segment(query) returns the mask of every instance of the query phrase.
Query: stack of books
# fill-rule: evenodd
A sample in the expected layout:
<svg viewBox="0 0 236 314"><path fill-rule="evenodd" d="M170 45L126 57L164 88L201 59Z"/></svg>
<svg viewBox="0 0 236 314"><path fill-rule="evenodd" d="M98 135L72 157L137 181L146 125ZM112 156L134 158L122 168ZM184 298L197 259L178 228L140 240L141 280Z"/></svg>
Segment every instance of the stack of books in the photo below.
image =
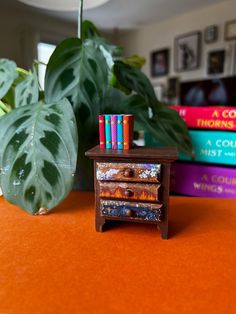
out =
<svg viewBox="0 0 236 314"><path fill-rule="evenodd" d="M236 107L202 107L180 106L172 106L173 109L177 110L188 126L193 145L195 156L194 160L191 160L190 157L182 154L179 155L179 160L172 165L171 192L178 194L203 197L236 198ZM152 139L147 137L146 145L159 145Z"/></svg>
<svg viewBox="0 0 236 314"><path fill-rule="evenodd" d="M106 114L104 115L99 115L99 134L100 148L103 149L127 150L132 147L133 139L134 120L134 116L130 114Z"/></svg>
<svg viewBox="0 0 236 314"><path fill-rule="evenodd" d="M189 129L195 153L195 160L190 162L190 157L179 155L179 161L175 163L172 168L172 191L175 193L195 196L208 197L236 198L236 109L235 107L202 107L180 106L173 106L172 108L178 111L180 115L185 121Z"/></svg>

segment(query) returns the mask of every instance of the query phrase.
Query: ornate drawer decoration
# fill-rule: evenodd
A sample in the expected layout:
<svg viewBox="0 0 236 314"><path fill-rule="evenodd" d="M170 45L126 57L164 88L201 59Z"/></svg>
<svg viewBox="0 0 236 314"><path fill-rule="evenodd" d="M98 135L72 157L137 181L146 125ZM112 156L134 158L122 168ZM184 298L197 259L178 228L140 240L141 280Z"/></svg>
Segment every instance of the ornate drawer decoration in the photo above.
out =
<svg viewBox="0 0 236 314"><path fill-rule="evenodd" d="M102 200L101 203L101 214L102 216L111 217L118 217L134 219L143 219L149 221L161 221L163 217L163 215L162 204L142 203L137 203L117 201L108 201Z"/></svg>
<svg viewBox="0 0 236 314"><path fill-rule="evenodd" d="M169 187L170 165L178 156L176 148L139 147L135 147L125 151L102 149L97 145L85 154L94 160L94 180L96 208L96 230L102 232L104 226L112 220L118 220L135 222L150 223L156 224L160 230L162 238L168 239L168 221Z"/></svg>
<svg viewBox="0 0 236 314"><path fill-rule="evenodd" d="M97 162L97 169L96 174L97 180L105 180L124 181L128 181L149 182L159 182L161 169L161 164L156 164L122 163L111 163Z"/></svg>
<svg viewBox="0 0 236 314"><path fill-rule="evenodd" d="M161 184L150 184L140 183L118 182L113 182L99 181L99 185L100 191L99 193L100 197L105 198L127 199L132 200L154 201L158 201L158 192L160 185Z"/></svg>

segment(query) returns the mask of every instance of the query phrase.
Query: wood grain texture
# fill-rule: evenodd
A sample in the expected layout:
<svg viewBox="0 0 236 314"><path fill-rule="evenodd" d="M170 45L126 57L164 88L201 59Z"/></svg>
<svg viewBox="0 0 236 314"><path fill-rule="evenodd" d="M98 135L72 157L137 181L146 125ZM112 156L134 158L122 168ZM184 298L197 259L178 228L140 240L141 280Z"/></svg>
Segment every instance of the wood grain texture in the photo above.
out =
<svg viewBox="0 0 236 314"><path fill-rule="evenodd" d="M91 158L102 159L107 159L116 158L116 160L132 159L133 161L136 160L155 160L155 162L158 162L158 160L165 161L173 161L177 159L178 157L178 153L177 148L173 147L134 147L128 150L118 150L100 149L99 145L91 149L86 152L85 155Z"/></svg>

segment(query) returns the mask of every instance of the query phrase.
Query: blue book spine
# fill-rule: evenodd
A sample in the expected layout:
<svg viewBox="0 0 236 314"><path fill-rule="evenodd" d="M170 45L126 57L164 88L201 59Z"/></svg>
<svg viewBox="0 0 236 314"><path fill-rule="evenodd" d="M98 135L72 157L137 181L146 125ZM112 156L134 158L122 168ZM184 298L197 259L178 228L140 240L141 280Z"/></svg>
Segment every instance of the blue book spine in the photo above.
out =
<svg viewBox="0 0 236 314"><path fill-rule="evenodd" d="M117 149L123 149L123 116L121 115L117 115Z"/></svg>
<svg viewBox="0 0 236 314"><path fill-rule="evenodd" d="M106 149L110 149L112 148L111 133L111 120L110 115L107 115L106 113L105 118L105 131L106 145Z"/></svg>
<svg viewBox="0 0 236 314"><path fill-rule="evenodd" d="M230 165L236 165L236 132L219 131L189 130L195 154L195 161L211 163L216 163ZM189 157L181 154L179 157L180 160L190 160Z"/></svg>
<svg viewBox="0 0 236 314"><path fill-rule="evenodd" d="M218 164L232 165L236 166L236 132L226 131L216 131L194 130L189 131L192 140L193 148L195 153L195 157L194 161L198 162L202 162ZM145 134L145 145L150 146L160 146L159 142L149 134ZM179 160L192 160L188 155L179 154Z"/></svg>

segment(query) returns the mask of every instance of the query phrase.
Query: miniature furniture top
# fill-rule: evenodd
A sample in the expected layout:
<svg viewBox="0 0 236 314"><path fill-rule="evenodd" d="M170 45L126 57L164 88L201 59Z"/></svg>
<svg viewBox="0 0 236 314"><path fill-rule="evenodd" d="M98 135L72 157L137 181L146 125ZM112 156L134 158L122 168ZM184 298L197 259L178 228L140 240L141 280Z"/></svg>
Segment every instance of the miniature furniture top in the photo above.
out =
<svg viewBox="0 0 236 314"><path fill-rule="evenodd" d="M86 155L90 157L91 158L98 159L102 158L103 159L114 159L112 158L119 159L144 159L144 160L148 159L152 159L164 161L172 161L177 159L178 157L178 153L176 148L174 147L139 147L141 146L134 147L128 150L119 150L105 149L101 149L98 145L86 152Z"/></svg>
<svg viewBox="0 0 236 314"><path fill-rule="evenodd" d="M170 239L166 242L157 236L155 225L124 223L114 222L109 232L97 233L94 229L94 192L73 192L62 204L50 214L45 216L31 216L15 206L8 203L1 197L0 204L0 314L58 314L73 313L77 314L150 313L190 314L209 313L220 314L224 313L231 314L236 313L236 291L235 287L236 271L235 267L236 253L236 199L216 199L181 197L170 197Z"/></svg>

